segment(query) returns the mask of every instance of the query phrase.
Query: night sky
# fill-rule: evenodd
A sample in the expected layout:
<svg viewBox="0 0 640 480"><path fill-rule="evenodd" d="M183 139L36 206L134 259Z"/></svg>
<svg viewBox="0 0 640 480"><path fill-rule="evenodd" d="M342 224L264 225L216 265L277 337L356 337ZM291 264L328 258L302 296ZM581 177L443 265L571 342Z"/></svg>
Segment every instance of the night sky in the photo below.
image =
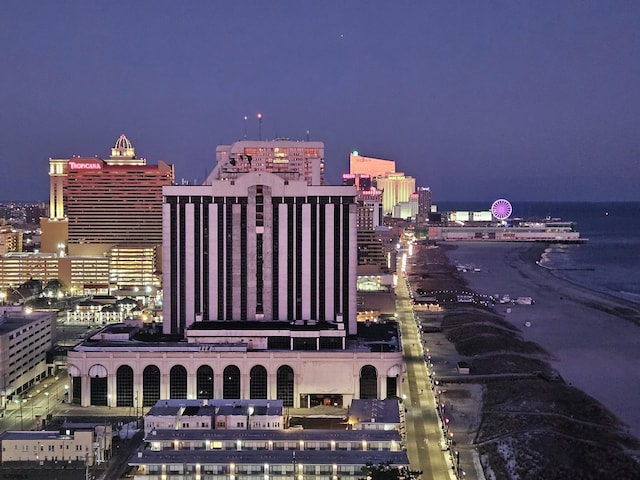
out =
<svg viewBox="0 0 640 480"><path fill-rule="evenodd" d="M327 179L335 184L348 169L348 153L356 148L362 155L397 160L397 169L416 178L418 186L430 186L436 201L489 201L502 197L513 200L604 201L640 200L640 1L541 0L469 1L261 1L68 1L2 0L0 10L0 200L48 200L48 157L67 158L73 155L108 157L117 137L124 132L150 164L163 160L175 165L177 179L200 183L215 165L215 146L243 139L245 124L249 139L258 139L257 112L263 113L262 139L284 137L324 141Z"/></svg>

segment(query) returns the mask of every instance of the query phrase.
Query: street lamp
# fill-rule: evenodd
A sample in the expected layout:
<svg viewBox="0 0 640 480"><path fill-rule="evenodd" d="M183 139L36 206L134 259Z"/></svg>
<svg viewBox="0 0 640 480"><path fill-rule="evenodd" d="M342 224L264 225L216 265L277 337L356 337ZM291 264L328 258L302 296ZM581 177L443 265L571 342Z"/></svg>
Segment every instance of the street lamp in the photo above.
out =
<svg viewBox="0 0 640 480"><path fill-rule="evenodd" d="M247 410L247 430L250 430L251 428L251 416L252 416L254 412L254 408L250 406Z"/></svg>
<svg viewBox="0 0 640 480"><path fill-rule="evenodd" d="M50 393L48 392L44 392L45 397L46 395L47 403L47 415L49 412L50 408L49 397Z"/></svg>
<svg viewBox="0 0 640 480"><path fill-rule="evenodd" d="M20 410L20 426L21 426L20 430L24 430L23 425L23 410L22 406L23 398L19 398L14 401L19 404Z"/></svg>

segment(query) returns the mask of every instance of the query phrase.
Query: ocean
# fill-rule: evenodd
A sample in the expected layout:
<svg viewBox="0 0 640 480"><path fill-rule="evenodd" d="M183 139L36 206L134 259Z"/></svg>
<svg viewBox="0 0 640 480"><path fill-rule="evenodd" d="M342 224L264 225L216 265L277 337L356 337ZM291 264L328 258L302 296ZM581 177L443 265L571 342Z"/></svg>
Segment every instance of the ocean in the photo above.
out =
<svg viewBox="0 0 640 480"><path fill-rule="evenodd" d="M513 212L511 217L520 217L526 219L543 219L548 217L575 222L582 238L587 238L588 242L578 245L550 245L541 261L547 267L553 269L555 275L592 289L634 302L640 303L640 202L611 202L607 203L565 202L512 202ZM485 211L490 209L491 203L469 202L446 202L438 204L438 211Z"/></svg>

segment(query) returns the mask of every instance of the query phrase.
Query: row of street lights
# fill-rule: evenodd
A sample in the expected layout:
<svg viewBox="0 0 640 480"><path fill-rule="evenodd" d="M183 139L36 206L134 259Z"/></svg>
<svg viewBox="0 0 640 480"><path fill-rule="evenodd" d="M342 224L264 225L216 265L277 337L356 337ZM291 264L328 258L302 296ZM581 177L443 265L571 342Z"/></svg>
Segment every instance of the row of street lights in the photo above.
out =
<svg viewBox="0 0 640 480"><path fill-rule="evenodd" d="M436 402L436 406L442 430L443 440L450 455L452 467L455 473L456 479L460 479L467 474L460 469L460 458L459 451L452 451L453 437L454 435L450 428L450 419L445 415L446 405L441 397L442 391L440 383L435 377L435 373L429 348L425 348L422 339L423 334L419 318L416 314L414 304L412 304L412 311L418 332L420 344L424 349L423 351L431 388L434 393ZM407 277L406 281L410 295L412 291L410 283Z"/></svg>
<svg viewBox="0 0 640 480"><path fill-rule="evenodd" d="M34 409L36 408L34 395L30 393L23 393L17 397L19 398L14 398L13 402L19 407L20 413L20 429L24 431L24 412L25 404L29 404L31 408L31 420L37 420ZM50 404L51 395L55 394L56 400L58 397L57 393L48 390L41 393L46 397L46 410L44 414L44 418L47 419L51 409L51 402ZM65 396L69 388L69 386L65 384L64 386L65 390ZM44 384L44 389L48 388L48 384ZM42 391L38 389L36 395ZM59 377L55 377L55 381L59 379Z"/></svg>

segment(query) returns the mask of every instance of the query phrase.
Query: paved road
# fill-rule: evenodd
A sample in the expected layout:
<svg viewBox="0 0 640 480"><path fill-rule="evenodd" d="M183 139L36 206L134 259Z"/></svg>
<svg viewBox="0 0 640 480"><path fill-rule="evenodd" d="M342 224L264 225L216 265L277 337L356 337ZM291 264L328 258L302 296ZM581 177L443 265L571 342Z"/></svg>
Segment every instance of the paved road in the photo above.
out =
<svg viewBox="0 0 640 480"><path fill-rule="evenodd" d="M444 480L455 478L447 452L442 450L442 433L435 406L435 402L429 382L429 376L424 359L424 354L407 287L404 279L400 274L396 291L396 310L401 331L406 370L404 378L403 395L406 395L405 404L407 411L406 415L407 437L407 450L412 469L423 471L422 480L428 480L433 479Z"/></svg>
<svg viewBox="0 0 640 480"><path fill-rule="evenodd" d="M65 374L57 378L51 377L48 378L35 385L22 395L20 399L16 399L7 405L3 418L0 418L0 431L13 430L33 430L42 428L42 420L46 418L48 414L56 412L62 404L62 400L66 392L65 385L67 378Z"/></svg>

